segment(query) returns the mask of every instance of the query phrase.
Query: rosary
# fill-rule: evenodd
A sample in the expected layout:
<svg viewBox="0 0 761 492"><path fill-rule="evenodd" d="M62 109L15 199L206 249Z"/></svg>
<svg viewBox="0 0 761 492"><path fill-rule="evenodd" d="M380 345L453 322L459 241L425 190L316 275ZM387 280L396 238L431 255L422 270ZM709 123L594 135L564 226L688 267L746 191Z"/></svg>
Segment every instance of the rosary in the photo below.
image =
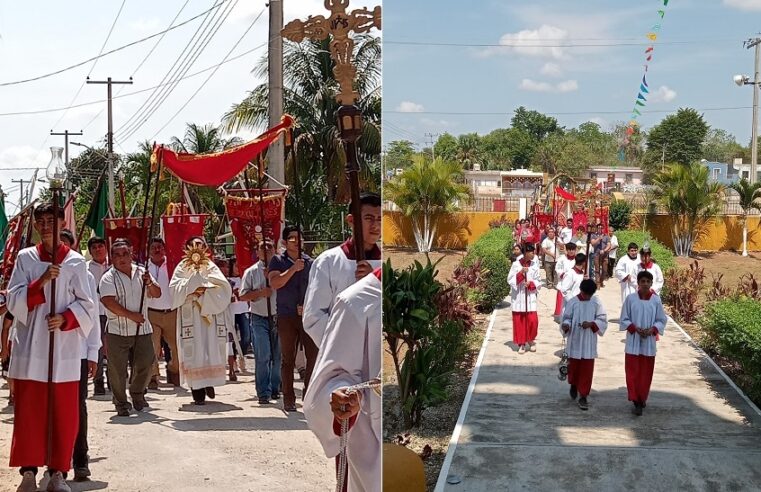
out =
<svg viewBox="0 0 761 492"><path fill-rule="evenodd" d="M346 481L347 467L347 448L349 425L349 418L341 420L339 448L340 449L336 492L343 492ZM356 384L345 389L347 395L366 389L372 389L379 397L381 393L381 382L380 378L375 378L368 381ZM340 408L341 412L346 411L346 406L341 404Z"/></svg>

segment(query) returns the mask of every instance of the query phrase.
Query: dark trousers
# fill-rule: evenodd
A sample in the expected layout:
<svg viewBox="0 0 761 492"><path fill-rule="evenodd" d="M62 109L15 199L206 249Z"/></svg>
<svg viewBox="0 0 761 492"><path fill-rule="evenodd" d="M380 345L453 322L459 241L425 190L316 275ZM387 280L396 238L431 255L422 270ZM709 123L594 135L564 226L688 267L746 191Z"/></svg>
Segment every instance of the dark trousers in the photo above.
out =
<svg viewBox="0 0 761 492"><path fill-rule="evenodd" d="M108 333L107 338L109 345L108 364L109 380L113 394L112 401L118 409L130 407L127 398L127 386L129 383L129 392L132 397L142 398L145 390L151 378L155 356L151 334L135 336L121 336ZM130 358L130 349L134 350L132 361L132 376L131 382L127 376L127 369Z"/></svg>
<svg viewBox="0 0 761 492"><path fill-rule="evenodd" d="M99 315L102 345L99 350L98 355L97 368L94 377L94 384L97 386L104 386L104 355L107 351L106 339L107 340L106 334L107 316L103 315Z"/></svg>
<svg viewBox="0 0 761 492"><path fill-rule="evenodd" d="M318 352L318 348L312 339L304 330L301 316L285 315L278 315L278 333L281 344L282 355L281 376L283 392L283 401L285 406L295 405L296 399L293 385L295 360L299 342L303 344L307 361L305 373L303 395L307 392L308 386L315 364Z"/></svg>
<svg viewBox="0 0 761 492"><path fill-rule="evenodd" d="M206 400L206 390L205 388L197 389L192 389L191 387L191 391L192 395L194 401L198 402L202 402Z"/></svg>
<svg viewBox="0 0 761 492"><path fill-rule="evenodd" d="M81 369L79 387L79 426L77 435L74 446L73 461L74 468L87 467L89 464L87 437L87 424L88 418L86 402L88 391L87 387L88 381L88 359L82 359L81 364Z"/></svg>

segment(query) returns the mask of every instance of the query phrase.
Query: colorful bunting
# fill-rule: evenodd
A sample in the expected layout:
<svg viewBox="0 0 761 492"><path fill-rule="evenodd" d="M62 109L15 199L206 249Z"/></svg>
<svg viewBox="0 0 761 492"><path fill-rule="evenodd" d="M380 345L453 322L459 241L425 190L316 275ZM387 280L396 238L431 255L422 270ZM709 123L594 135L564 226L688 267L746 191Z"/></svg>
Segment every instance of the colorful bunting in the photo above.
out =
<svg viewBox="0 0 761 492"><path fill-rule="evenodd" d="M639 93L638 95L638 99L640 99L644 101L648 101L647 100L642 93Z"/></svg>
<svg viewBox="0 0 761 492"><path fill-rule="evenodd" d="M649 89L643 84L641 84L640 88L640 92L645 93L645 94L649 93Z"/></svg>

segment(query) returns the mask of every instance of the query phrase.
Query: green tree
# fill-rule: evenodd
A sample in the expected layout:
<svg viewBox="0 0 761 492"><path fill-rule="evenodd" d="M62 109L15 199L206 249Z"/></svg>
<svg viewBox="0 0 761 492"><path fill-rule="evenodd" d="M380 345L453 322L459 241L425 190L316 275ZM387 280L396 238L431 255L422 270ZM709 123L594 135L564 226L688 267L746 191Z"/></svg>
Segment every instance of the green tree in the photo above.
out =
<svg viewBox="0 0 761 492"><path fill-rule="evenodd" d="M693 247L703 228L719 211L725 194L723 185L710 181L708 168L696 161L688 165L672 164L654 176L654 183L656 187L656 200L665 207L671 217L671 233L676 255L681 256L690 256Z"/></svg>
<svg viewBox="0 0 761 492"><path fill-rule="evenodd" d="M197 154L204 154L217 152L243 143L242 139L235 137L224 139L222 135L221 129L210 124L200 125L193 123L187 123L184 137L181 139L175 136L170 139L170 146L177 152Z"/></svg>
<svg viewBox="0 0 761 492"><path fill-rule="evenodd" d="M458 147L456 156L456 160L462 165L463 169L473 169L473 165L481 162L481 137L476 133L466 133L468 134L463 134L458 137Z"/></svg>
<svg viewBox="0 0 761 492"><path fill-rule="evenodd" d="M581 176L588 167L589 163L599 159L593 149L576 134L570 132L566 133L554 133L540 143L533 157L533 168L551 175L562 173L572 176Z"/></svg>
<svg viewBox="0 0 761 492"><path fill-rule="evenodd" d="M761 211L761 183L756 182L752 184L744 177L739 181L731 184L729 187L737 193L739 197L739 204L743 212L742 216L743 232L743 250L742 255L747 257L747 220L749 213L753 210Z"/></svg>
<svg viewBox="0 0 761 492"><path fill-rule="evenodd" d="M709 131L709 126L705 121L702 115L692 108L680 108L676 114L669 115L648 131L647 141L646 162L649 166L650 171L664 164L675 163L688 166L693 162L698 161L703 155L703 146Z"/></svg>
<svg viewBox="0 0 761 492"><path fill-rule="evenodd" d="M575 138L580 142L587 147L589 151L584 157L588 159L587 166L607 166L616 161L617 147L614 135L603 131L598 123L591 122L586 122L579 125L577 129L572 129L566 133Z"/></svg>
<svg viewBox="0 0 761 492"><path fill-rule="evenodd" d="M413 143L407 140L401 140L389 142L385 158L385 169L394 170L399 168L404 169L412 165L413 157L416 152Z"/></svg>
<svg viewBox="0 0 761 492"><path fill-rule="evenodd" d="M511 141L510 137L513 132L509 129L504 129L500 128L493 131L481 138L481 152L484 165L484 169L490 169L509 170L512 168Z"/></svg>
<svg viewBox="0 0 761 492"><path fill-rule="evenodd" d="M470 196L468 185L463 184L463 170L459 164L438 158L431 162L422 156L416 156L412 166L386 183L383 190L385 198L396 204L411 221L416 242L419 252L430 252L436 234L437 222L457 208L457 202Z"/></svg>
<svg viewBox="0 0 761 492"><path fill-rule="evenodd" d="M521 106L514 111L511 121L512 128L522 130L529 134L536 142L541 141L550 134L563 131L562 127L559 126L557 120L553 117L548 116L534 110L527 110L525 107Z"/></svg>
<svg viewBox="0 0 761 492"><path fill-rule="evenodd" d="M704 142L704 149L702 157L709 161L731 164L736 157L743 157L746 149L742 145L738 143L733 135L722 129L715 129L713 128L709 130Z"/></svg>
<svg viewBox="0 0 761 492"><path fill-rule="evenodd" d="M633 126L633 134L627 135L628 124L624 122L619 122L615 124L611 133L617 144L617 154L623 149L623 166L642 168L642 163L645 152L645 134L639 125ZM619 155L615 156L620 163Z"/></svg>
<svg viewBox="0 0 761 492"><path fill-rule="evenodd" d="M349 192L344 173L346 159L337 126L335 113L339 106L335 99L339 87L333 75L334 63L330 56L329 46L332 39L328 37L324 41L295 43L288 42L284 43L284 112L293 116L298 123L294 133L295 162L320 162L320 172L325 175L323 193L336 202L348 202ZM364 169L362 188L371 187L367 180L367 162L374 159L379 161L381 146L380 132L381 112L380 72L381 68L381 47L380 38L363 34L354 37L355 43L353 59L357 68L355 88L360 95L356 105L364 112L363 133L357 143L360 167ZM268 83L262 83L249 93L245 99L231 108L223 117L224 130L233 131L241 128L260 129L267 127L268 115ZM266 54L254 70L255 75L266 80L268 67ZM293 177L293 171L285 173Z"/></svg>
<svg viewBox="0 0 761 492"><path fill-rule="evenodd" d="M457 138L450 134L445 132L444 134L439 137L434 145L434 151L435 155L447 161L454 161L456 158L458 150L458 142Z"/></svg>

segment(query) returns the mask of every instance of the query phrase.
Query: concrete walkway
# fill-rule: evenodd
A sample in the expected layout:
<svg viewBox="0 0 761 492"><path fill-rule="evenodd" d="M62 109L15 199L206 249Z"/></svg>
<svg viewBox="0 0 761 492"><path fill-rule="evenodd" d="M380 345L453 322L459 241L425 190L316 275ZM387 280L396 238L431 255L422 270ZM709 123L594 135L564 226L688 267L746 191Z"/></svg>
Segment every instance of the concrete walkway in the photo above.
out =
<svg viewBox="0 0 761 492"><path fill-rule="evenodd" d="M653 384L644 417L635 417L627 400L624 371L624 338L617 325L621 304L617 282L609 282L599 294L613 322L599 344L589 411L581 411L568 395L569 384L557 378L561 339L557 324L551 319L556 291L544 288L540 293L538 352L518 355L512 343L511 312L508 305L497 311L474 388L448 470L445 465L436 490L459 491L482 491L529 490L533 491L646 490L761 490L761 417L671 321L659 343ZM445 482L446 475L457 475L462 481L454 486Z"/></svg>
<svg viewBox="0 0 761 492"><path fill-rule="evenodd" d="M255 398L253 375L238 375L238 381L218 388L216 398L202 407L194 406L189 390L177 390L163 383L158 391L149 391L147 398L151 409L127 418L116 416L109 394L104 397L92 397L92 384L88 401L91 481L80 483L69 482L73 491L161 492L233 491L237 492L330 490L335 487L335 461L324 456L321 446L308 428L298 400L298 413L284 413L281 400L276 404L260 406ZM18 470L7 468L12 430L13 410L7 407L0 410L0 492L14 492L20 480ZM0 408L7 404L7 388L0 391ZM253 372L254 360L249 358L246 365ZM296 380L298 398L302 382Z"/></svg>

